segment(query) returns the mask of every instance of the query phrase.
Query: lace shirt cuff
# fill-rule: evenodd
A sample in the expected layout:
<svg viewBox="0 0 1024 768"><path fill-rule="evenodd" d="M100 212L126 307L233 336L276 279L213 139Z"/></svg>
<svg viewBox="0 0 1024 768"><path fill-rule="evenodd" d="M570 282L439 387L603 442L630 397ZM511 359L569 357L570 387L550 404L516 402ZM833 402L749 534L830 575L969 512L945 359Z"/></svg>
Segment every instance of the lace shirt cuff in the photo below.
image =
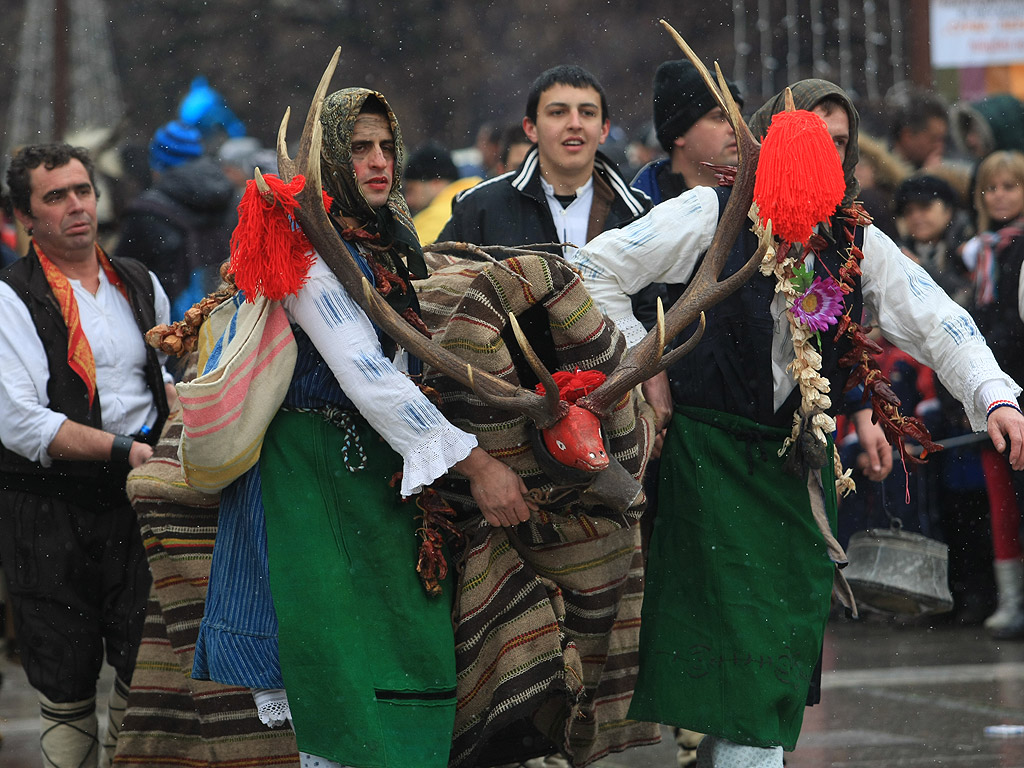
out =
<svg viewBox="0 0 1024 768"><path fill-rule="evenodd" d="M288 722L291 718L290 709L285 690L281 689L253 689L253 697L259 718L263 724L270 728L280 727Z"/></svg>
<svg viewBox="0 0 1024 768"><path fill-rule="evenodd" d="M477 443L476 437L446 424L427 439L405 453L401 492L402 496L409 496L417 493L443 475L456 463L466 458Z"/></svg>
<svg viewBox="0 0 1024 768"><path fill-rule="evenodd" d="M628 314L613 319L613 321L623 335L625 339L627 347L633 347L643 339L646 335L647 331L634 315Z"/></svg>
<svg viewBox="0 0 1024 768"><path fill-rule="evenodd" d="M1021 388L1001 370L989 354L968 362L962 380L962 389L958 390L943 382L955 397L962 402L973 430L979 432L987 430L987 408L993 401L1000 399L1015 399L1021 394Z"/></svg>

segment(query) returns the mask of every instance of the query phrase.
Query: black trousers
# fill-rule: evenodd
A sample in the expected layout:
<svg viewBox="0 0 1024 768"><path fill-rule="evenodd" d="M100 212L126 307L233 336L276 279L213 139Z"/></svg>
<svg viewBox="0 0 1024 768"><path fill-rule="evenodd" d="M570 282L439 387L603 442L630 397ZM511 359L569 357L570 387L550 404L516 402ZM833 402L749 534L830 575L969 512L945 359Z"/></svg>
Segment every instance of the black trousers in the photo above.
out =
<svg viewBox="0 0 1024 768"><path fill-rule="evenodd" d="M104 655L121 680L130 683L143 626L151 578L135 514L122 491L112 494L108 504L79 506L68 500L17 491L0 491L0 558L7 581L23 667L32 686L54 702L73 702L93 697Z"/></svg>

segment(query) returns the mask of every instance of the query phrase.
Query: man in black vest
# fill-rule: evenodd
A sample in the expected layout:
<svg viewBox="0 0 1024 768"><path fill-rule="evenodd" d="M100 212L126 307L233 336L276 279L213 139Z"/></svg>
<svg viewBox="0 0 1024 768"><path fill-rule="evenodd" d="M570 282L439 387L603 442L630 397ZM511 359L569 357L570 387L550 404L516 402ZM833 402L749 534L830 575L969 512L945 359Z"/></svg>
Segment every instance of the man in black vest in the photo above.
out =
<svg viewBox="0 0 1024 768"><path fill-rule="evenodd" d="M104 741L105 759L111 759L141 633L150 580L138 527L125 493L126 472L148 460L175 393L158 357L144 342L144 331L169 319L169 300L157 280L144 266L130 259L109 259L97 245L96 196L92 162L86 150L60 144L25 146L13 159L6 177L16 217L33 239L28 255L0 273L0 513L0 557L8 583L25 672L41 700L41 746L45 766L95 766L99 757L95 703L96 683L104 655L117 674L110 702L111 718Z"/></svg>

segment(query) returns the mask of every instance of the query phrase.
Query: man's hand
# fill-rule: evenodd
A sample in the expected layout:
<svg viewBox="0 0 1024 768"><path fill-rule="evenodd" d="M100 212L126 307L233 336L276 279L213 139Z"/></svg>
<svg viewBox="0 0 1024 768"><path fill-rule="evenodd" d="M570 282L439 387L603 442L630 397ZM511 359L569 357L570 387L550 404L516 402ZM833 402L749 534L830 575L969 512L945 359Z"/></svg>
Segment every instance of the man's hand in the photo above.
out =
<svg viewBox="0 0 1024 768"><path fill-rule="evenodd" d="M146 443L137 440L132 443L129 454L129 466L133 469L139 467L153 455L153 447Z"/></svg>
<svg viewBox="0 0 1024 768"><path fill-rule="evenodd" d="M659 458L669 422L673 413L673 407L670 388L667 373L663 371L641 384L641 390L645 399L655 412L655 439L652 451L652 458Z"/></svg>
<svg viewBox="0 0 1024 768"><path fill-rule="evenodd" d="M655 412L655 429L659 432L666 428L672 416L673 406L667 373L662 371L641 384L641 390L645 399Z"/></svg>
<svg viewBox="0 0 1024 768"><path fill-rule="evenodd" d="M884 432L878 424L873 423L871 417L873 411L869 408L856 411L853 415L852 419L858 438L862 453L858 458L858 463L867 479L874 482L879 482L885 479L890 473L893 467L892 449L885 437Z"/></svg>
<svg viewBox="0 0 1024 768"><path fill-rule="evenodd" d="M174 384L165 382L165 392L169 409L169 414L173 414L181 409L181 405L178 396L176 388Z"/></svg>
<svg viewBox="0 0 1024 768"><path fill-rule="evenodd" d="M493 526L512 526L528 520L532 510L536 510L536 505L527 502L524 496L527 492L525 484L509 467L492 457L479 447L475 447L467 458L454 465L454 469L469 478L471 493L488 523Z"/></svg>
<svg viewBox="0 0 1024 768"><path fill-rule="evenodd" d="M1013 469L1019 471L1024 469L1024 417L1019 410L1009 407L1002 407L992 411L987 420L987 431L997 452L1006 454Z"/></svg>

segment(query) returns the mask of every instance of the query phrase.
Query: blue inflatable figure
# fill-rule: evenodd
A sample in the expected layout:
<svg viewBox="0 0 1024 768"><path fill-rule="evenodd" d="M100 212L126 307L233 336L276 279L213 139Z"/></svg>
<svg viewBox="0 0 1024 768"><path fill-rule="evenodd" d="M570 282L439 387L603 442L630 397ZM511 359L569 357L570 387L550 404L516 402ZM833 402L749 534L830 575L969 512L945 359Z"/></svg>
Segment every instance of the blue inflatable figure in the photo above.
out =
<svg viewBox="0 0 1024 768"><path fill-rule="evenodd" d="M181 120L200 129L204 136L208 135L218 128L222 128L228 136L234 138L246 135L245 126L235 115L218 92L210 86L206 78L198 75L192 82L189 90L179 107L179 116Z"/></svg>

